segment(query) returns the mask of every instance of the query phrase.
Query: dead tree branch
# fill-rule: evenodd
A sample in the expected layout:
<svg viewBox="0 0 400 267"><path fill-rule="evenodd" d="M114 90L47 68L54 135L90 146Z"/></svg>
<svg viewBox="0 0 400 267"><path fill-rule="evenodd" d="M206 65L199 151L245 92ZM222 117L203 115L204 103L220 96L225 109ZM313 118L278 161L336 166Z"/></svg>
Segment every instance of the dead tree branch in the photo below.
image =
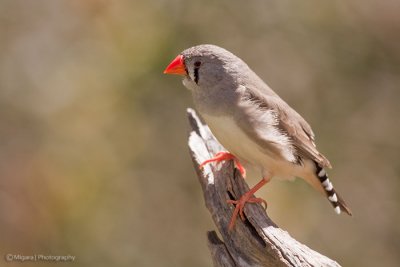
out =
<svg viewBox="0 0 400 267"><path fill-rule="evenodd" d="M191 155L204 195L205 203L222 239L220 239L215 231L208 232L208 243L215 266L317 266L340 266L338 263L316 252L292 238L287 232L279 228L267 215L261 205L257 204L245 205L245 211L246 221L237 219L235 227L232 231L228 231L229 222L233 212L233 206L226 203L227 199L237 199L249 189L241 175L233 166L232 162L227 162L218 166L209 163L203 170L199 170L199 164L224 149L212 135L207 125L203 124L192 109L187 110L191 128L189 139L189 147Z"/></svg>

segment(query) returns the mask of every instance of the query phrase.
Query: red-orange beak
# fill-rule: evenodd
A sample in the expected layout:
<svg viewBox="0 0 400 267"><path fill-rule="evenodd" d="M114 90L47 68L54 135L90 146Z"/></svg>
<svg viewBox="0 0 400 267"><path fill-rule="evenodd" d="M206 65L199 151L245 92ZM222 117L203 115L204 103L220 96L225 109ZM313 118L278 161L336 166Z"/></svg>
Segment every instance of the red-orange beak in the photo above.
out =
<svg viewBox="0 0 400 267"><path fill-rule="evenodd" d="M173 74L182 75L186 75L186 71L184 62L183 57L182 55L178 55L167 67L164 71L164 74Z"/></svg>

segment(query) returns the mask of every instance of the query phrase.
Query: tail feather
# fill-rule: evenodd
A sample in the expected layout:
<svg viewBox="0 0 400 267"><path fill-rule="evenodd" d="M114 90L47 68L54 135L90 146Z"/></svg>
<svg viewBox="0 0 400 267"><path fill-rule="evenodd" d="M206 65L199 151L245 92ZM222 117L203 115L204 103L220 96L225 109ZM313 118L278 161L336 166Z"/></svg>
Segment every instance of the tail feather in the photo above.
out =
<svg viewBox="0 0 400 267"><path fill-rule="evenodd" d="M316 163L315 162L316 168L316 175L318 178L325 192L328 199L334 208L335 212L339 214L343 211L347 213L347 214L351 216L352 212L343 199L336 191L333 187L332 183L331 183L325 170Z"/></svg>

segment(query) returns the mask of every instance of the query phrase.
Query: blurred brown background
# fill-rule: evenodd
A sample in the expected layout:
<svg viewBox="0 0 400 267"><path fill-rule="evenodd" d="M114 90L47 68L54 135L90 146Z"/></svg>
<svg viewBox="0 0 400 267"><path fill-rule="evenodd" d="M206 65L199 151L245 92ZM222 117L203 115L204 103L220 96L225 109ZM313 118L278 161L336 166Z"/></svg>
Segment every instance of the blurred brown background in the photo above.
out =
<svg viewBox="0 0 400 267"><path fill-rule="evenodd" d="M270 216L297 239L346 266L400 266L400 179L400 119L400 1L374 1L351 0L327 1L257 1L185 1L181 0L123 1L88 0L84 1L28 1L2 0L0 6L0 253L60 255L76 255L76 261L67 265L75 266L211 266L205 234L213 225L203 204L202 194L186 146L188 128L185 109L192 105L190 95L178 78L161 74L165 67L183 49L202 43L218 44L243 58L276 92L309 121L317 135L317 146L335 165L329 176L353 210L354 218L335 215L329 203L302 181L290 182L273 181L258 194L268 199ZM2 262L1 266L39 266L34 263ZM40 262L40 266L53 266L53 263Z"/></svg>

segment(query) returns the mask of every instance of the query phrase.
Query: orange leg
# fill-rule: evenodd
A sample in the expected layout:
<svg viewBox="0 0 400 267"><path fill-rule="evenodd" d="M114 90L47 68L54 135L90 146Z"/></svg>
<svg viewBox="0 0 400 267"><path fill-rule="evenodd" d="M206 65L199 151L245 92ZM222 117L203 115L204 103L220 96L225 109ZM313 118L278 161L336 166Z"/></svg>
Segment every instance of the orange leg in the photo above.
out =
<svg viewBox="0 0 400 267"><path fill-rule="evenodd" d="M233 160L236 168L240 171L241 175L245 178L246 176L246 172L245 168L241 165L238 159L232 154L228 152L218 152L214 157L203 162L199 167L200 169L204 167L207 164L212 162L216 162L219 163L226 160Z"/></svg>
<svg viewBox="0 0 400 267"><path fill-rule="evenodd" d="M246 203L264 203L266 210L267 204L267 203L264 199L260 198L257 198L253 197L253 194L269 181L266 179L262 179L261 181L256 184L256 185L243 195L241 197L239 200L227 200L227 204L228 203L236 205L235 209L230 222L229 226L229 230L232 230L235 224L237 216L240 215L241 219L245 220L244 214L244 210L243 210Z"/></svg>

